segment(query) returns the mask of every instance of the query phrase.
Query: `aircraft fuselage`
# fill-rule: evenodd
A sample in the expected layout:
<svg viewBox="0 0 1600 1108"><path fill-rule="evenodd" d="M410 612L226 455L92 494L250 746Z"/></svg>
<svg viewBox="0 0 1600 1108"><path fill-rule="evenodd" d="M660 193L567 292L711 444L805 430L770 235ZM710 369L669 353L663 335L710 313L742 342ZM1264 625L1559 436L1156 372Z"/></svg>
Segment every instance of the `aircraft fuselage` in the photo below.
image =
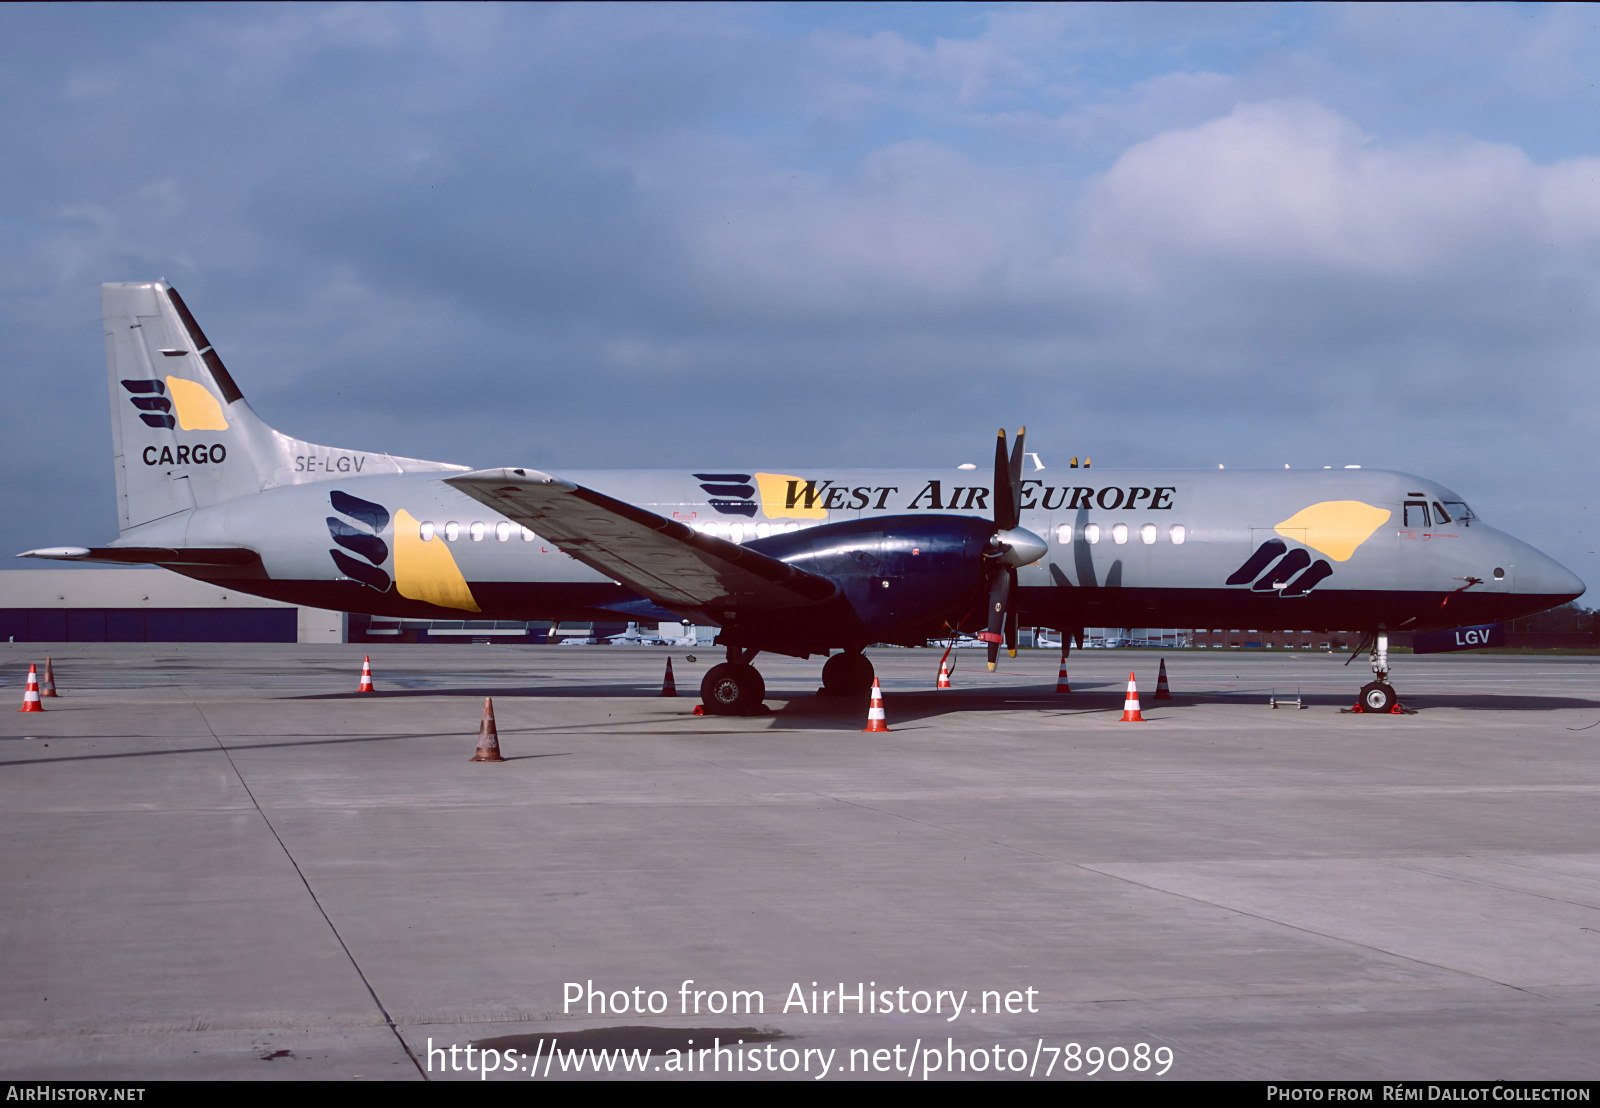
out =
<svg viewBox="0 0 1600 1108"><path fill-rule="evenodd" d="M1022 526L1047 539L1048 555L1019 571L1021 622L1058 627L1147 625L1276 629L1368 628L1417 631L1503 620L1560 604L1584 591L1581 581L1536 549L1468 515L1462 496L1428 479L1382 470L1189 471L1185 470L1043 469L1023 478ZM292 484L157 520L124 534L115 546L246 546L260 554L260 569L185 568L179 571L275 599L372 615L423 618L547 619L668 618L642 598L431 474L313 473ZM799 470L790 475L719 469L692 474L658 470L569 472L562 477L696 529L763 549L777 535L853 519L987 515L992 491L975 470ZM466 588L430 602L396 564L397 540L447 550ZM378 529L333 507L334 491L380 507L389 519ZM364 554L340 544L332 534L340 525L380 540ZM362 581L336 564L336 553L363 576Z"/></svg>

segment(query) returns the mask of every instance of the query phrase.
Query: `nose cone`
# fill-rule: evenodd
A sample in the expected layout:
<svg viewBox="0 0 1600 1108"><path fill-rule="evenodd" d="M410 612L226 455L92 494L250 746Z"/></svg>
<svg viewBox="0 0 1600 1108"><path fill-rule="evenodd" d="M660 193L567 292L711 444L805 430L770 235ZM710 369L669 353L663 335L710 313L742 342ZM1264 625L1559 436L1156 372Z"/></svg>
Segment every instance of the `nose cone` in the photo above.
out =
<svg viewBox="0 0 1600 1108"><path fill-rule="evenodd" d="M1528 552L1531 556L1517 567L1516 592L1538 595L1549 600L1549 607L1556 607L1576 599L1586 591L1586 586L1577 576L1553 559L1529 547Z"/></svg>

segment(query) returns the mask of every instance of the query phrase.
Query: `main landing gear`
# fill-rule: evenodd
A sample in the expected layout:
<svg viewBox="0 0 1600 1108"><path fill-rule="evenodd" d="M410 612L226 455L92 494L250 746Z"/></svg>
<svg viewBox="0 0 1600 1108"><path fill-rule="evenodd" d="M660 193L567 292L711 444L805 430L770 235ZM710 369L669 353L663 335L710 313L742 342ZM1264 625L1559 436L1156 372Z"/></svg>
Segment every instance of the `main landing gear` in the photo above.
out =
<svg viewBox="0 0 1600 1108"><path fill-rule="evenodd" d="M761 713L765 696L764 678L750 662L759 653L755 648L743 649L729 644L727 651L727 661L712 667L703 678L700 691L706 715L751 715Z"/></svg>
<svg viewBox="0 0 1600 1108"><path fill-rule="evenodd" d="M870 691L875 674L873 665L858 648L831 656L823 666L821 695L839 697L865 697Z"/></svg>
<svg viewBox="0 0 1600 1108"><path fill-rule="evenodd" d="M1413 714L1400 703L1396 691L1389 683L1389 668L1387 654L1388 640L1386 631L1380 630L1374 634L1371 655L1371 665L1375 680L1360 689L1356 706L1348 711L1355 713Z"/></svg>
<svg viewBox="0 0 1600 1108"><path fill-rule="evenodd" d="M704 715L755 715L764 712L765 686L763 677L751 663L759 651L753 648L740 648L729 644L725 662L712 667L704 676L700 689ZM875 673L873 665L859 648L831 656L823 666L820 695L865 698L871 689Z"/></svg>

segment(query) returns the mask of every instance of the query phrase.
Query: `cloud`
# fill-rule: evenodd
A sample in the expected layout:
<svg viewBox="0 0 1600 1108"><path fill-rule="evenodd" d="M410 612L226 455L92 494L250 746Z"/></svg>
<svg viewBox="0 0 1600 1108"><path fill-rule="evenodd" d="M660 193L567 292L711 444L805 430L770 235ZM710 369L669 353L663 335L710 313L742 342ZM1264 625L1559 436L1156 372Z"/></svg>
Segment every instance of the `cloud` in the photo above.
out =
<svg viewBox="0 0 1600 1108"><path fill-rule="evenodd" d="M1273 103L1241 106L1222 119L1156 136L1129 149L1088 192L1081 215L1086 228L1079 268L1146 278L1164 262L1199 259L1414 280L1466 267L1493 267L1546 250L1589 260L1600 241L1600 158L1577 159L1540 168L1515 146L1477 141L1436 141L1397 147L1378 146L1351 121L1315 103Z"/></svg>

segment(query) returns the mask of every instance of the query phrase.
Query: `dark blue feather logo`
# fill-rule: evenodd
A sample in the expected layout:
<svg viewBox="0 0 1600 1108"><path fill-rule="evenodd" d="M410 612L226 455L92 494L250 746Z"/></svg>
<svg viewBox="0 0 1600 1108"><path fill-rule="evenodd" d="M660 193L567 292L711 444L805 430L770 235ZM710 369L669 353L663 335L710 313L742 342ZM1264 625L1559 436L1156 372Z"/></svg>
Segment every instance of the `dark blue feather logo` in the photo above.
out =
<svg viewBox="0 0 1600 1108"><path fill-rule="evenodd" d="M710 496L709 503L718 513L754 518L758 506L752 498L756 488L749 483L753 477L748 474L728 474L698 473L693 475L701 483L701 488Z"/></svg>
<svg viewBox="0 0 1600 1108"><path fill-rule="evenodd" d="M169 428L175 427L175 418L171 415L172 403L166 395L166 386L163 381L152 379L122 380L121 385L131 394L130 401L139 412L143 422L152 427Z"/></svg>
<svg viewBox="0 0 1600 1108"><path fill-rule="evenodd" d="M391 515L383 506L353 496L338 490L331 490L330 503L336 512L364 526L358 527L336 516L330 516L325 519L333 541L343 549L330 549L329 554L342 574L381 592L388 592L392 580L382 566L388 559L389 547L379 535L388 525Z"/></svg>

